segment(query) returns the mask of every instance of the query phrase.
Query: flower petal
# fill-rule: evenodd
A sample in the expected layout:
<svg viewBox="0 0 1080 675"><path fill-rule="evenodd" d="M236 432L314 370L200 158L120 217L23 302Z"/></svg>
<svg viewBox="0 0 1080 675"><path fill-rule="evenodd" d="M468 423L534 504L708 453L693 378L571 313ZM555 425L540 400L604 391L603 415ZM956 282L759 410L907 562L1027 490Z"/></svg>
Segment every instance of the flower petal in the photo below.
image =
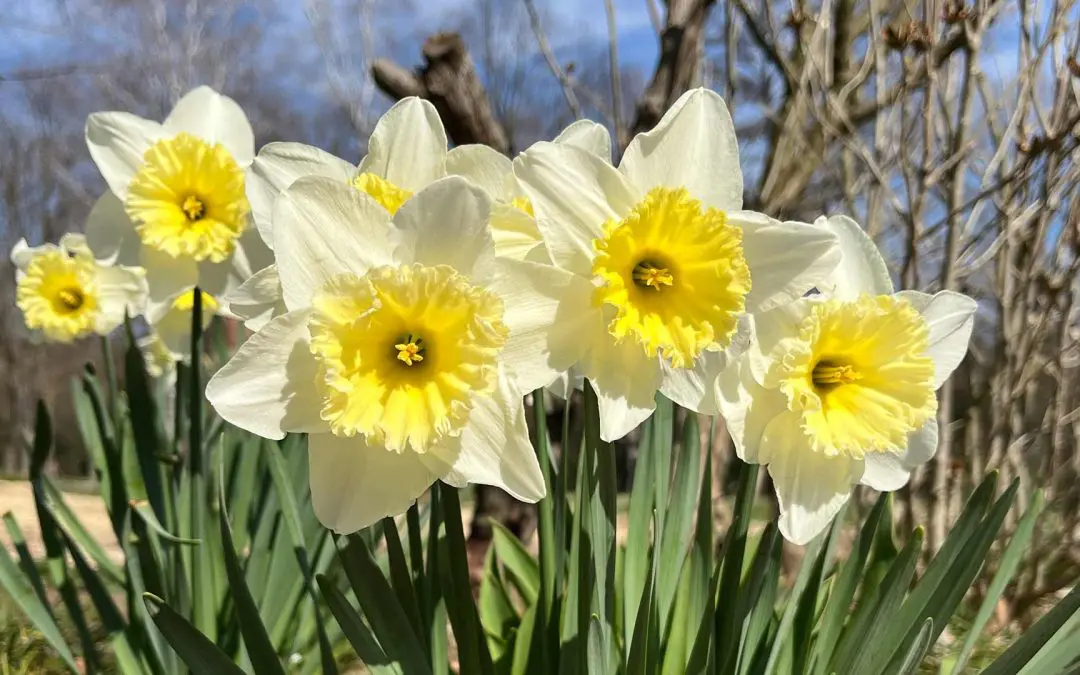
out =
<svg viewBox="0 0 1080 675"><path fill-rule="evenodd" d="M108 191L94 203L85 226L87 242L96 259L104 264L117 264L133 266L141 264L140 256L142 244L134 224L126 214L123 204L114 193Z"/></svg>
<svg viewBox="0 0 1080 675"><path fill-rule="evenodd" d="M232 99L217 92L206 86L200 86L185 94L177 103L163 123L164 130L172 135L187 132L211 144L220 143L241 167L248 167L254 159L254 135L251 125L241 107Z"/></svg>
<svg viewBox="0 0 1080 675"><path fill-rule="evenodd" d="M828 218L820 218L815 222L815 226L825 227L837 234L841 257L840 261L831 275L821 286L820 290L830 296L846 300L854 299L864 293L872 295L887 295L893 293L893 285L885 261L872 240L855 221L846 216L833 216Z"/></svg>
<svg viewBox="0 0 1080 675"><path fill-rule="evenodd" d="M294 142L275 142L262 147L254 161L246 178L246 190L255 224L263 240L269 247L273 249L273 232L272 219L274 203L279 193L287 188L298 179L305 176L323 176L347 183L358 171L352 164L316 147Z"/></svg>
<svg viewBox="0 0 1080 675"><path fill-rule="evenodd" d="M440 118L435 108L430 102L414 97L408 97L396 103L380 118L369 139L367 156L361 161L359 171L373 173L408 191L417 192L428 184L446 175L447 138Z"/></svg>
<svg viewBox="0 0 1080 675"><path fill-rule="evenodd" d="M91 156L113 193L122 199L126 197L128 185L143 163L145 151L165 134L160 124L126 112L101 112L91 114L88 118L85 131L87 145Z"/></svg>
<svg viewBox="0 0 1080 675"><path fill-rule="evenodd" d="M426 187L405 203L393 218L394 239L399 245L395 255L402 262L414 262L428 266L447 265L481 283L489 280L494 272L494 247L489 222L491 201L485 192L459 176L450 176L439 180Z"/></svg>
<svg viewBox="0 0 1080 675"><path fill-rule="evenodd" d="M660 186L672 188L684 187L708 206L728 211L740 209L742 205L743 181L739 160L738 146L731 116L723 99L715 92L698 88L683 94L665 114L653 130L637 135L626 149L619 168L637 187L644 191Z"/></svg>
<svg viewBox="0 0 1080 675"><path fill-rule="evenodd" d="M193 259L185 257L175 258L165 253L144 245L140 250L139 265L145 269L148 288L148 301L156 303L171 301L174 297L198 284L200 280L199 273L199 266Z"/></svg>
<svg viewBox="0 0 1080 675"><path fill-rule="evenodd" d="M320 415L322 400L316 389L318 366L309 349L308 312L299 310L277 317L243 343L233 357L211 378L206 389L206 397L221 417L236 426L266 438L281 439L288 432L319 433L329 428Z"/></svg>
<svg viewBox="0 0 1080 675"><path fill-rule="evenodd" d="M754 378L750 370L748 357L744 356L731 362L721 373L716 382L715 389L716 401L739 458L748 463L767 463L771 455L771 448L763 447L761 442L765 429L775 416L786 411L786 398L780 390L763 388Z"/></svg>
<svg viewBox="0 0 1080 675"><path fill-rule="evenodd" d="M746 299L746 310L753 313L763 312L800 298L813 288L827 280L841 259L836 235L824 228L792 221L782 222L754 212L737 211L728 213L728 221L742 229L744 254L751 273L751 290Z"/></svg>
<svg viewBox="0 0 1080 675"><path fill-rule="evenodd" d="M632 209L642 195L616 169L594 155L573 146L539 142L520 155L514 162L514 174L533 205L539 229L556 264L567 270L587 277L591 276L591 262L595 253L593 241L602 235L602 226L607 220L619 220Z"/></svg>
<svg viewBox="0 0 1080 675"><path fill-rule="evenodd" d="M792 302L753 316L753 338L746 353L750 372L758 383L766 384L766 376L771 365L771 355L781 340L798 337L800 324L810 313L817 300L816 296Z"/></svg>
<svg viewBox="0 0 1080 675"><path fill-rule="evenodd" d="M487 146L478 144L469 144L454 148L448 152L446 160L446 171L448 175L461 176L486 192L493 201L503 199L507 193L507 180L512 172L512 164L509 158Z"/></svg>
<svg viewBox="0 0 1080 675"><path fill-rule="evenodd" d="M228 292L222 299L228 306L231 312L243 321L245 326L253 332L260 329L273 318L286 312L276 265L271 265L257 272L237 287Z"/></svg>
<svg viewBox="0 0 1080 675"><path fill-rule="evenodd" d="M889 452L871 452L864 457L864 473L859 483L881 492L889 492L898 490L906 485L910 479L911 470L903 467L900 456Z"/></svg>
<svg viewBox="0 0 1080 675"><path fill-rule="evenodd" d="M545 245L534 218L520 209L505 203L493 203L491 211L491 232L496 256L521 260L533 260L551 264Z"/></svg>
<svg viewBox="0 0 1080 675"><path fill-rule="evenodd" d="M340 534L349 534L375 523L383 518L401 515L439 477L424 465L418 454L411 452L397 453L380 446L367 445L362 436L347 438L322 433L308 436L309 480L313 507L316 515L323 525Z"/></svg>
<svg viewBox="0 0 1080 675"><path fill-rule="evenodd" d="M683 407L698 413L712 415L718 414L718 402L716 398L716 382L718 375L748 349L753 337L752 322L748 316L744 316L738 321L736 333L727 349L720 351L707 350L698 356L691 368L674 368L668 362L661 360L664 375L660 390L665 396Z"/></svg>
<svg viewBox="0 0 1080 675"><path fill-rule="evenodd" d="M591 350L582 364L582 369L596 392L599 405L601 438L605 441L615 441L629 433L649 417L655 408L655 395L662 381L662 373L658 357L647 357L640 345L630 338L617 343L609 334L605 345L593 342Z"/></svg>
<svg viewBox="0 0 1080 675"><path fill-rule="evenodd" d="M809 438L802 429L799 413L787 411L774 418L765 429L761 443L772 447L769 469L776 491L780 508L779 528L785 538L798 545L806 544L823 531L850 496L852 487L863 473L863 462L844 455L829 456L812 451Z"/></svg>
<svg viewBox="0 0 1080 675"><path fill-rule="evenodd" d="M906 299L918 310L927 323L930 335L927 353L933 361L935 367L934 388L940 387L953 371L959 366L967 352L974 323L974 316L978 306L975 300L965 295L951 291L943 291L930 295L916 291L902 291L896 294Z"/></svg>
<svg viewBox="0 0 1080 675"><path fill-rule="evenodd" d="M936 454L939 441L939 426L936 418L931 418L924 425L909 436L908 446L901 459L902 465L909 470L926 463Z"/></svg>
<svg viewBox="0 0 1080 675"><path fill-rule="evenodd" d="M612 160L611 136L607 128L600 124L588 119L582 119L576 121L568 126L554 139L554 143L577 147L598 157L609 164Z"/></svg>
<svg viewBox="0 0 1080 675"><path fill-rule="evenodd" d="M10 259L13 265L17 268L19 272L24 272L35 256L50 250L54 250L58 247L50 242L36 247L30 247L24 238L20 238L14 246L10 255Z"/></svg>
<svg viewBox="0 0 1080 675"><path fill-rule="evenodd" d="M527 392L551 383L558 375L580 361L590 346L583 336L600 335L602 316L592 305L592 285L588 280L552 266L500 258L492 288L504 301L504 321L510 330L510 336L499 357L508 365L520 389Z"/></svg>
<svg viewBox="0 0 1080 675"><path fill-rule="evenodd" d="M97 270L96 278L98 299L101 309L100 318L95 330L100 334L106 334L122 324L126 316L136 317L143 313L148 290L145 271L141 268L114 266L100 266Z"/></svg>
<svg viewBox="0 0 1080 675"><path fill-rule="evenodd" d="M449 465L451 470L440 477L447 483L459 488L476 483L494 486L502 489L521 502L534 503L546 495L545 481L529 438L522 396L505 371L500 369L498 387L490 396L475 396L467 424L459 437L451 437L448 443L432 449L429 455L437 459L439 464L428 466L436 473L440 464ZM426 461L427 456L421 455L421 459Z"/></svg>
<svg viewBox="0 0 1080 675"><path fill-rule="evenodd" d="M388 238L390 226L388 213L373 199L348 185L323 177L306 177L298 180L278 197L274 211L274 237L278 270L286 306L293 310L309 306L313 295L327 280L338 274L348 272L362 275L372 267L388 264L393 260L392 248Z"/></svg>

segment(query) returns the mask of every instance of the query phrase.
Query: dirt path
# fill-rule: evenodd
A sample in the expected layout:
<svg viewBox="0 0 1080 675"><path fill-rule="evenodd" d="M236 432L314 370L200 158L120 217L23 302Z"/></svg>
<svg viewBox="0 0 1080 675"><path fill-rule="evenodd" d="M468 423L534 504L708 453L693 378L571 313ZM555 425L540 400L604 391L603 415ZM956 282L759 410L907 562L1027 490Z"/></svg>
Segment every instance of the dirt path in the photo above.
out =
<svg viewBox="0 0 1080 675"><path fill-rule="evenodd" d="M36 558L41 558L45 555L37 516L30 484L26 481L0 481L0 514L11 512L15 518L26 540L31 554ZM107 554L115 561L122 562L123 555L114 535L111 524L102 499L95 494L66 493L64 497L66 503L77 516L88 531L105 549ZM0 541L9 551L13 550L10 536L6 528L0 528Z"/></svg>

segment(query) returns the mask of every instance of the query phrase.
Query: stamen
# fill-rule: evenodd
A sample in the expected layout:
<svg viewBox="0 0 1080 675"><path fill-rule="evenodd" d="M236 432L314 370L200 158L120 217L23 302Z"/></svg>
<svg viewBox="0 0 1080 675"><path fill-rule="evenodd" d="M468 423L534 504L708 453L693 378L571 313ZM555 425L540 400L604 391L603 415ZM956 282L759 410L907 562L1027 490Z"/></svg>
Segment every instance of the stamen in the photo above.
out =
<svg viewBox="0 0 1080 675"><path fill-rule="evenodd" d="M85 300L83 293L78 289L73 288L69 289L63 289L59 291L57 295L62 305L70 311L74 311L78 309L84 304Z"/></svg>
<svg viewBox="0 0 1080 675"><path fill-rule="evenodd" d="M423 352L425 351L422 339L409 335L404 338L402 342L394 345L397 352L396 358L401 361L407 366L411 366L424 360Z"/></svg>
<svg viewBox="0 0 1080 675"><path fill-rule="evenodd" d="M818 387L831 388L860 380L863 376L850 365L844 364L834 364L827 361L821 361L814 368L812 372L812 380L814 385Z"/></svg>
<svg viewBox="0 0 1080 675"><path fill-rule="evenodd" d="M666 267L662 267L657 263L647 260L643 260L636 265L633 270L632 277L637 286L651 287L658 291L661 290L661 285L672 286L674 280L673 276Z"/></svg>
<svg viewBox="0 0 1080 675"><path fill-rule="evenodd" d="M184 201L181 207L182 210L190 221L196 222L202 219L205 214L205 207L202 201L196 195L189 195Z"/></svg>

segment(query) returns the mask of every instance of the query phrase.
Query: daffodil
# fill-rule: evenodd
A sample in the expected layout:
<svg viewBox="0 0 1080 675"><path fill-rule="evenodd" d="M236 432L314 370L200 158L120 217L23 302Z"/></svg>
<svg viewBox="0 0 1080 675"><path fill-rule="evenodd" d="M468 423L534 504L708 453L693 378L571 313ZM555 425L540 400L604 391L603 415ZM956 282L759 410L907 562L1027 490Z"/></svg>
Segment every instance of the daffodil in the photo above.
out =
<svg viewBox="0 0 1080 675"><path fill-rule="evenodd" d="M393 215L343 181L318 176L297 180L277 198L273 215L275 250L286 313L271 320L247 340L208 384L207 397L223 419L260 436L278 440L288 433L308 433L311 490L316 513L323 523L339 532L352 532L388 515L400 514L437 479L457 486L477 482L497 486L530 503L544 496L545 485L528 438L521 394L552 379L545 346L555 322L561 280L548 265L496 258L489 226L490 198L462 178L448 176L420 191Z"/></svg>
<svg viewBox="0 0 1080 675"><path fill-rule="evenodd" d="M834 273L818 287L821 292L754 317L754 345L718 378L717 397L739 456L745 461L767 465L780 505L780 530L787 539L802 545L822 531L848 498L854 485L860 483L885 492L905 486L912 470L932 457L938 445L937 401L935 392L966 355L977 304L965 295L945 290L932 295L914 291L895 292L884 262L870 238L848 217L819 218L819 224L840 236L842 260Z"/></svg>
<svg viewBox="0 0 1080 675"><path fill-rule="evenodd" d="M123 112L103 112L90 115L85 129L89 152L111 189L94 206L87 223L87 240L96 257L103 262L145 267L151 301L161 303L196 286L219 297L271 262L270 253L253 228L249 227L251 209L245 193L245 172L254 158L253 131L242 110L233 100L203 86L182 97L162 124Z"/></svg>
<svg viewBox="0 0 1080 675"><path fill-rule="evenodd" d="M514 160L514 171L534 209L538 225L554 264L569 278L559 317L565 324L559 335L570 342L553 348L551 364L561 371L577 363L598 394L602 438L613 441L629 432L651 414L657 390L687 408L701 412L716 412L712 383L731 357L745 345L748 313L767 311L801 296L830 274L838 260L835 234L813 225L780 221L742 210L742 180L733 125L723 100L712 91L696 89L681 97L653 130L632 140L618 168L587 152L565 144L539 143Z"/></svg>
<svg viewBox="0 0 1080 675"><path fill-rule="evenodd" d="M145 275L143 269L99 264L90 252L83 235L70 233L63 236L58 245L50 244L31 248L21 238L12 250L11 259L16 268L16 300L28 328L41 333L48 340L66 343L93 334L106 335L122 323L126 315L140 314L146 295Z"/></svg>
<svg viewBox="0 0 1080 675"><path fill-rule="evenodd" d="M174 361L186 361L190 358L192 318L196 289L190 289L162 302L152 302L148 304L145 315L157 342L161 346L155 345L155 349L164 349ZM215 315L221 313L221 303L210 293L200 290L200 314L203 331L207 328Z"/></svg>

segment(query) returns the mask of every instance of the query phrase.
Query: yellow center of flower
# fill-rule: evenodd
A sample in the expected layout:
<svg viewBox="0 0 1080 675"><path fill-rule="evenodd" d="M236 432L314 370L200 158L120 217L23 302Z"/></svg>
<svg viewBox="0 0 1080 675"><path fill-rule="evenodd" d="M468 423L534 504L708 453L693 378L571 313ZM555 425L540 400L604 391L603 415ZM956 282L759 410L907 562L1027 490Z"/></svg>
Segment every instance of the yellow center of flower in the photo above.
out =
<svg viewBox="0 0 1080 675"><path fill-rule="evenodd" d="M186 132L169 139L158 141L144 154L144 163L129 185L125 208L142 240L146 245L176 257L189 257L199 261L223 262L232 254L237 240L247 226L247 218L250 208L245 195L244 173L229 152L220 144L210 144Z"/></svg>
<svg viewBox="0 0 1080 675"><path fill-rule="evenodd" d="M437 440L460 432L468 417L474 396L490 394L497 378L497 357L508 336L500 297L475 285L448 266L377 267L363 276L343 274L329 280L315 296L310 324L311 350L320 365L319 389L323 400L322 415L337 436L352 436L359 433L393 451L426 452Z"/></svg>
<svg viewBox="0 0 1080 675"><path fill-rule="evenodd" d="M375 174L366 172L358 175L352 179L351 184L357 189L370 195L393 216L407 200L411 197L413 193L396 185L388 180Z"/></svg>
<svg viewBox="0 0 1080 675"><path fill-rule="evenodd" d="M675 367L692 367L695 358L707 347L728 347L751 286L750 273L743 254L741 230L729 224L723 211L705 207L684 189L655 188L620 222L609 221L604 227L604 238L593 241L597 252L592 271L602 282L594 298L595 304L609 304L617 310L608 330L617 340L632 335L650 356L659 353Z"/></svg>
<svg viewBox="0 0 1080 675"><path fill-rule="evenodd" d="M511 201L511 206L523 212L531 217L535 218L535 213L532 202L528 197L519 196L513 198Z"/></svg>
<svg viewBox="0 0 1080 675"><path fill-rule="evenodd" d="M908 436L936 414L936 399L933 386L934 364L926 354L930 332L924 320L908 301L894 296L863 296L854 302L831 300L815 304L799 327L797 338L781 341L766 380L776 383L787 396L789 409L802 413L803 425L815 450L831 455L844 454L858 459L870 452L900 451L906 445Z"/></svg>
<svg viewBox="0 0 1080 675"><path fill-rule="evenodd" d="M27 268L25 275L18 282L16 296L18 306L24 315L26 325L32 330L41 330L50 341L69 342L93 332L99 315L99 303L96 292L94 260L81 257L70 257L57 249L36 255Z"/></svg>

